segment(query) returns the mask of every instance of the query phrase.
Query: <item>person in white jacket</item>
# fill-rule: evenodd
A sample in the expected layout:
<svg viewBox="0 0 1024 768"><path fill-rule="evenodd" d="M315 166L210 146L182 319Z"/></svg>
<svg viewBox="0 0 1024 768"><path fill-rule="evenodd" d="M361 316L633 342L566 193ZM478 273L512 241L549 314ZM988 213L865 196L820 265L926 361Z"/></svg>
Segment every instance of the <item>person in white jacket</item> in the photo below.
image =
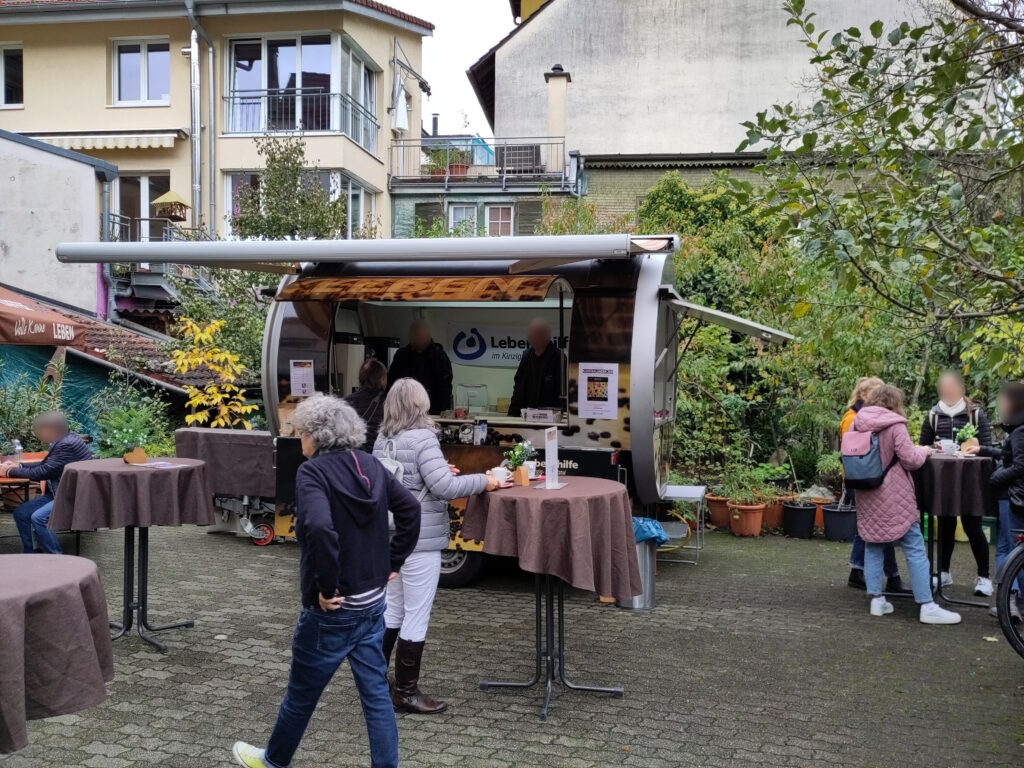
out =
<svg viewBox="0 0 1024 768"><path fill-rule="evenodd" d="M395 648L395 679L392 700L396 710L420 714L432 714L444 711L447 705L419 691L420 666L433 602L439 581L442 551L448 547L450 534L448 501L496 489L498 482L486 474L459 476L456 468L449 464L442 453L435 424L429 416L430 398L424 387L414 379L402 378L394 383L384 402L383 417L372 454L387 465L390 461L400 464L403 485L421 500L420 536L417 545L387 589L383 651L387 663Z"/></svg>

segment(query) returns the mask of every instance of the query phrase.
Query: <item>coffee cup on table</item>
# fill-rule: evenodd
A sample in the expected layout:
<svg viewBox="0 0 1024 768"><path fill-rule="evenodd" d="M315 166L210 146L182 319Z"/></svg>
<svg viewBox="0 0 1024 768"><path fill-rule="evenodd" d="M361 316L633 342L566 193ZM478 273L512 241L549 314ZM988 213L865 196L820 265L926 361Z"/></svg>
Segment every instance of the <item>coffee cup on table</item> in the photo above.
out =
<svg viewBox="0 0 1024 768"><path fill-rule="evenodd" d="M941 452L945 455L955 455L957 451L957 445L952 439L940 440L939 444Z"/></svg>
<svg viewBox="0 0 1024 768"><path fill-rule="evenodd" d="M499 484L503 484L509 481L510 477L510 473L508 469L504 467L495 467L490 470L491 475Z"/></svg>

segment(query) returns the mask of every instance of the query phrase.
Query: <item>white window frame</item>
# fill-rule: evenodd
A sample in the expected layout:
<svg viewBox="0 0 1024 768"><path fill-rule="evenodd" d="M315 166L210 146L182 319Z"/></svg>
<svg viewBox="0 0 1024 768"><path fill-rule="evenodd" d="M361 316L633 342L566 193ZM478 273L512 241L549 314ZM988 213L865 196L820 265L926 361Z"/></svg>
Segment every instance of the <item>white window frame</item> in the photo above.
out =
<svg viewBox="0 0 1024 768"><path fill-rule="evenodd" d="M20 109L24 107L25 78L24 75L24 46L20 43L0 43L0 109ZM4 53L11 50L19 50L22 54L22 101L9 103L5 101L5 62Z"/></svg>
<svg viewBox="0 0 1024 768"><path fill-rule="evenodd" d="M145 37L143 38L116 38L111 41L112 73L112 79L111 104L116 107L149 106L170 106L170 93L166 99L162 98L150 99L148 92L149 85L148 76L148 45L167 45L169 54L173 52L169 37ZM119 69L120 65L119 48L124 45L140 45L140 100L123 100L119 98ZM172 65L169 65L168 78L168 91L170 92Z"/></svg>
<svg viewBox="0 0 1024 768"><path fill-rule="evenodd" d="M326 131L312 131L298 125L295 130L299 132L319 134L347 133L346 126L341 126L340 111L335 104L335 94L342 90L340 82L340 61L338 52L343 49L338 35L327 30L314 30L299 32L265 33L232 36L227 39L225 62L226 71L224 75L228 97L233 98L234 93L235 47L236 43L259 42L261 49L261 75L260 90L265 94L268 90L268 61L267 46L269 41L293 40L296 47L296 87L300 92L296 97L296 118L301 119L301 91L304 87L301 81L302 67L302 39L308 37L329 36L331 51L330 56L331 64L329 93L331 101L330 128ZM252 135L258 135L265 130L267 121L266 104L261 105L261 130ZM226 118L227 126L231 125L232 117L228 108ZM248 135L242 131L229 131L235 135ZM276 131L273 133L286 133L289 131Z"/></svg>
<svg viewBox="0 0 1024 768"><path fill-rule="evenodd" d="M515 235L515 207L513 203L497 203L485 205L485 235L494 237L507 236L511 237ZM491 211L497 208L509 209L509 226L510 230L508 235L490 235Z"/></svg>
<svg viewBox="0 0 1024 768"><path fill-rule="evenodd" d="M154 176L171 176L170 170L156 170L154 171L132 171L122 172L114 186L114 192L113 209L121 215L121 185L122 177L135 178L140 178L140 210L139 231L139 242L150 242L150 210L152 202L149 198L149 177ZM147 263L144 268L149 268Z"/></svg>
<svg viewBox="0 0 1024 768"><path fill-rule="evenodd" d="M471 236L477 236L478 207L476 203L465 204L459 203L449 203L448 208L448 231L450 233L455 231L454 213L456 208L468 208L473 210Z"/></svg>

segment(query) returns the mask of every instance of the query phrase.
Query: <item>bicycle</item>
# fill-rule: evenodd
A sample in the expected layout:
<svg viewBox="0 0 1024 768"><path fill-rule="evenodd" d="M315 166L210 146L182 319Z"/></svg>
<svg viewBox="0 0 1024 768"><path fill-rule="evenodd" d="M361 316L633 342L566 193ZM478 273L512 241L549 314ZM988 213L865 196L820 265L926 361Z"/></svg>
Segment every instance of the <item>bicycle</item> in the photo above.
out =
<svg viewBox="0 0 1024 768"><path fill-rule="evenodd" d="M1013 624L1010 613L1010 601L1018 599L1014 591L1015 585L1019 590L1024 584L1024 530L1014 530L1013 533L1017 546L1010 554L997 575L998 587L996 593L996 605L1000 626L1011 646L1018 654L1024 657L1024 623ZM1020 592L1024 596L1024 589Z"/></svg>

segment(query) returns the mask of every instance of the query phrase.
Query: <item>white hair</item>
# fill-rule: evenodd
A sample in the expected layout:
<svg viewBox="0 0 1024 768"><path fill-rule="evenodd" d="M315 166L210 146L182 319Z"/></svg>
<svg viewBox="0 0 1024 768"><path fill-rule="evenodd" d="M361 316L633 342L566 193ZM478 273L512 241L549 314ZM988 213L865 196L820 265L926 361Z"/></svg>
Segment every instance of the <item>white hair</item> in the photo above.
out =
<svg viewBox="0 0 1024 768"><path fill-rule="evenodd" d="M292 417L292 422L298 434L304 434L309 436L317 450L332 450L358 448L364 444L366 439L366 426L354 409L337 397L326 395L314 395L302 401L296 408Z"/></svg>
<svg viewBox="0 0 1024 768"><path fill-rule="evenodd" d="M420 382L411 378L401 378L394 383L384 402L380 433L386 437L393 437L405 431L413 429L428 429L436 432L436 426L429 416L430 399L428 393Z"/></svg>

